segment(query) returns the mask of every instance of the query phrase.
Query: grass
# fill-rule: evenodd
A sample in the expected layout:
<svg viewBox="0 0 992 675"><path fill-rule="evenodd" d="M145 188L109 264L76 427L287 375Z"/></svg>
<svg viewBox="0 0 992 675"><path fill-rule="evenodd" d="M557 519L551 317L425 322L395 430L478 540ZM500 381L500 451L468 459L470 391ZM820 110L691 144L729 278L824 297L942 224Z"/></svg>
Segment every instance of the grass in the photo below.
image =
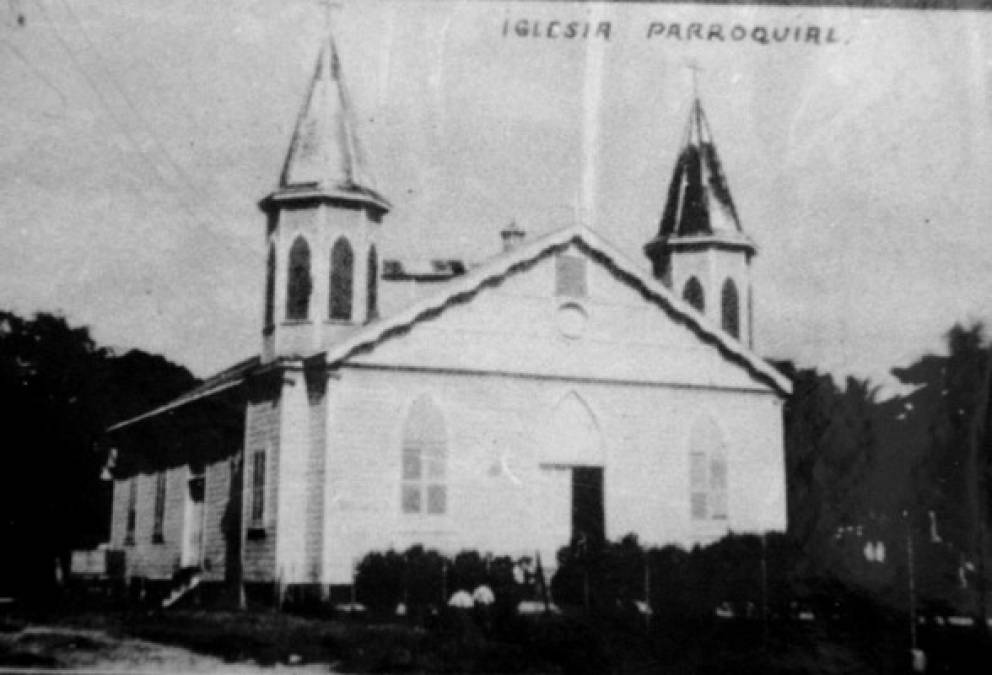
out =
<svg viewBox="0 0 992 675"><path fill-rule="evenodd" d="M28 667L87 664L77 655L92 652L92 660L112 657L115 640L139 639L176 646L228 662L331 664L336 671L363 673L560 673L564 675L658 673L677 675L704 675L731 672L746 675L812 675L894 673L909 673L908 630L898 617L833 624L783 622L765 627L758 621L677 620L646 632L643 622L626 617L594 620L578 616L517 618L486 630L468 615L452 614L435 618L428 628L340 619L308 618L285 613L187 610L160 612L114 610L43 616L0 617L0 665ZM970 631L923 631L920 639L930 658L930 673L985 673L992 651Z"/></svg>

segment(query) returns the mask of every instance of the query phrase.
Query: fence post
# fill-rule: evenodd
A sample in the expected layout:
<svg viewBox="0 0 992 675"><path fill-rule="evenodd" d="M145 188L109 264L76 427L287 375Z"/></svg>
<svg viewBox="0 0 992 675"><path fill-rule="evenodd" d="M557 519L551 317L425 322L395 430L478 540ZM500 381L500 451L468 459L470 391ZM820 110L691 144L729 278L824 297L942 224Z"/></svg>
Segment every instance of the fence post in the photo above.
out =
<svg viewBox="0 0 992 675"><path fill-rule="evenodd" d="M647 549L643 551L644 577L644 593L645 615L645 630L649 632L653 609L651 603L651 584L650 561Z"/></svg>

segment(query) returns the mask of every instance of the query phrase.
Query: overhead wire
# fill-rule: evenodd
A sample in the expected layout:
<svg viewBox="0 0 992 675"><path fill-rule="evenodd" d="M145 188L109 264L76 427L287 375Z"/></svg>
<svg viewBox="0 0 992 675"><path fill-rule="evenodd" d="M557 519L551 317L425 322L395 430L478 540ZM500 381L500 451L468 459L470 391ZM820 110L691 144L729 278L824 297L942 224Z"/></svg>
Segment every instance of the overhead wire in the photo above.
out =
<svg viewBox="0 0 992 675"><path fill-rule="evenodd" d="M0 37L0 45L6 46L23 65L48 88L57 94L59 98L64 111L68 104L66 94L58 87L54 83L45 73L35 66L17 46L7 39ZM53 116L46 113L42 113L48 116Z"/></svg>
<svg viewBox="0 0 992 675"><path fill-rule="evenodd" d="M207 225L207 218L193 211L187 202L189 194L182 194L174 183L163 172L161 168L148 154L134 134L108 99L57 26L42 0L33 0L44 18L56 40L88 87L94 94L108 117L149 170L155 181L169 193L174 195L181 211L185 214L190 224L200 231L206 231L219 241L220 235ZM145 201L149 201L149 196L142 192L141 196ZM229 246L222 249L229 252Z"/></svg>
<svg viewBox="0 0 992 675"><path fill-rule="evenodd" d="M99 67L107 79L133 114L137 121L153 142L167 163L180 178L185 187L196 199L198 205L209 213L215 220L223 220L202 197L201 191L194 180L169 151L167 146L155 132L145 119L131 97L107 65L103 55L90 36L82 22L67 0L60 0L62 4L92 52L96 55Z"/></svg>

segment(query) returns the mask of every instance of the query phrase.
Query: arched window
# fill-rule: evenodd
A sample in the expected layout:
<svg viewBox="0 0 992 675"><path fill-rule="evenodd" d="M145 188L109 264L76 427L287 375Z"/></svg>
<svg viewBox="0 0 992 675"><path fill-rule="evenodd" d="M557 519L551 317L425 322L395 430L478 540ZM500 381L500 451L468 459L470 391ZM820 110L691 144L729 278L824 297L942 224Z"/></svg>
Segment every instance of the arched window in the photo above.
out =
<svg viewBox="0 0 992 675"><path fill-rule="evenodd" d="M705 308L705 301L703 288L697 277L691 277L686 283L683 292L683 299L686 301L700 312L703 312Z"/></svg>
<svg viewBox="0 0 992 675"><path fill-rule="evenodd" d="M352 320L353 262L354 258L352 249L346 238L342 237L336 241L331 252L329 318L339 320Z"/></svg>
<svg viewBox="0 0 992 675"><path fill-rule="evenodd" d="M274 246L270 245L266 265L265 299L264 312L264 327L267 328L274 324L275 280L276 262Z"/></svg>
<svg viewBox="0 0 992 675"><path fill-rule="evenodd" d="M294 242L290 250L288 270L286 316L287 320L304 320L308 318L309 303L312 287L310 271L310 249L305 239L301 235Z"/></svg>
<svg viewBox="0 0 992 675"><path fill-rule="evenodd" d="M717 519L722 520L727 518L727 488L728 478L727 463L723 439L718 427L712 419L706 417L698 421L693 428L690 440L690 463L689 472L691 516L693 520Z"/></svg>
<svg viewBox="0 0 992 675"><path fill-rule="evenodd" d="M740 307L738 290L732 279L727 278L723 286L721 296L722 322L722 328L728 333L736 338L740 338Z"/></svg>
<svg viewBox="0 0 992 675"><path fill-rule="evenodd" d="M401 504L403 513L436 515L445 513L447 509L445 476L446 472L446 436L443 418L438 408L428 396L422 396L415 400L408 414L403 431Z"/></svg>
<svg viewBox="0 0 992 675"><path fill-rule="evenodd" d="M378 317L377 295L378 275L378 262L376 249L373 245L369 251L367 265L367 320L370 321Z"/></svg>

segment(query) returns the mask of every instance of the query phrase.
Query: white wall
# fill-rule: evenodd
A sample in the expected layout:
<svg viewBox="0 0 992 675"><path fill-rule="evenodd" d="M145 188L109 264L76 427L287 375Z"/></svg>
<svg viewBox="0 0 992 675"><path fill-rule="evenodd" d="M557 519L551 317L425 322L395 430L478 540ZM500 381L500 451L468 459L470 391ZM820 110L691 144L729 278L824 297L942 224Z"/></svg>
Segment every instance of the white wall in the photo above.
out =
<svg viewBox="0 0 992 675"><path fill-rule="evenodd" d="M558 450L548 448L556 405L573 391L587 404L602 438L607 536L614 539L633 530L648 544L689 543L711 539L727 531L782 529L785 517L784 468L780 397L766 386L598 264L589 263L589 297L577 302L588 319L579 337L563 336L556 311L565 300L554 297L554 260L547 259L396 337L341 368L328 387L326 514L324 548L325 582L348 583L354 562L369 551L422 543L452 552L468 547L495 553L531 554L540 549L546 565L570 534L571 481L567 470L546 466ZM448 510L445 516L413 516L400 512L401 431L408 406L424 393L431 395L445 415L448 437ZM695 524L689 514L688 445L692 422L705 413L716 419L726 440L729 469L729 519Z"/></svg>

